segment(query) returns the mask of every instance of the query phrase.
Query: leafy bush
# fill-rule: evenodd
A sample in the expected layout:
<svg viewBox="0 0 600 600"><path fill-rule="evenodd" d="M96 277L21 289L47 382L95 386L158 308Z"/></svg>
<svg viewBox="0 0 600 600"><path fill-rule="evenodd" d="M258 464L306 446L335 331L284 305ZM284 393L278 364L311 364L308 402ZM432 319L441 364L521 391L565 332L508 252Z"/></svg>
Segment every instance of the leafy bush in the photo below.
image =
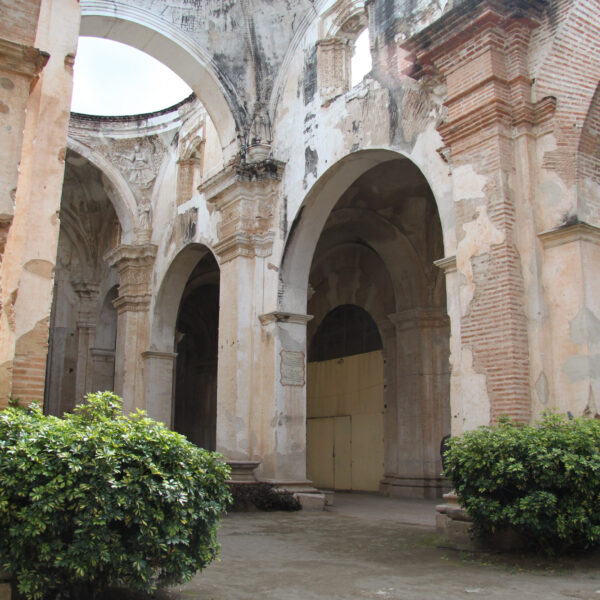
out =
<svg viewBox="0 0 600 600"><path fill-rule="evenodd" d="M451 479L461 504L474 521L475 532L481 536L512 527L532 546L550 553L561 552L571 548L584 548L597 545L600 541L600 421L582 418L569 420L562 416L550 414L534 426L520 426L508 420L504 420L494 427L482 427L450 440L446 458L445 474Z"/></svg>
<svg viewBox="0 0 600 600"><path fill-rule="evenodd" d="M141 411L124 417L121 411L121 400L111 392L88 395L87 402L63 419L44 416L38 408L8 408L0 414L0 564L17 578L19 591L28 598L92 598L108 586L121 585L137 591L151 592L161 586L189 580L197 570L211 562L218 552L216 529L230 499L226 481L230 471L218 455L198 448L181 436L147 417Z"/></svg>
<svg viewBox="0 0 600 600"><path fill-rule="evenodd" d="M231 510L240 512L249 511L257 509L263 511L296 511L301 510L301 505L299 501L291 492L277 488L270 484L261 482L262 483L238 483L230 484L233 500L232 506Z"/></svg>

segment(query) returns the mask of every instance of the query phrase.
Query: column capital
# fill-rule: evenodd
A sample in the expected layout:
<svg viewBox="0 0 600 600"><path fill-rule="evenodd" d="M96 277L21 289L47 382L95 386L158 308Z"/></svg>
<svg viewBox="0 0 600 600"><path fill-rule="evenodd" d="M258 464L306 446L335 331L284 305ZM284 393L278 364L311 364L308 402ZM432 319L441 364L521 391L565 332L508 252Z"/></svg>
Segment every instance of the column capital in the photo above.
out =
<svg viewBox="0 0 600 600"><path fill-rule="evenodd" d="M309 321L313 319L313 315L292 313L286 312L273 311L259 316L258 318L263 326L275 323L289 323L306 325Z"/></svg>
<svg viewBox="0 0 600 600"><path fill-rule="evenodd" d="M0 70L3 70L22 75L31 79L37 77L49 60L50 55L36 48L20 44L3 39L0 39Z"/></svg>
<svg viewBox="0 0 600 600"><path fill-rule="evenodd" d="M553 229L538 233L538 237L542 243L545 249L547 249L575 242L586 242L600 245L600 228L580 221L578 222L561 226Z"/></svg>
<svg viewBox="0 0 600 600"><path fill-rule="evenodd" d="M218 226L218 241L213 248L222 264L240 256L251 258L258 256L263 257L271 255L275 234L274 229L279 187L284 164L271 158L255 163L232 164L201 184L198 189L205 196L209 210L221 213L221 220Z"/></svg>
<svg viewBox="0 0 600 600"><path fill-rule="evenodd" d="M151 244L144 244L142 245L121 245L104 254L104 258L110 266L116 269L120 273L119 296L113 302L114 307L119 311L127 311L138 312L148 310L151 301L150 286L151 277L158 246Z"/></svg>

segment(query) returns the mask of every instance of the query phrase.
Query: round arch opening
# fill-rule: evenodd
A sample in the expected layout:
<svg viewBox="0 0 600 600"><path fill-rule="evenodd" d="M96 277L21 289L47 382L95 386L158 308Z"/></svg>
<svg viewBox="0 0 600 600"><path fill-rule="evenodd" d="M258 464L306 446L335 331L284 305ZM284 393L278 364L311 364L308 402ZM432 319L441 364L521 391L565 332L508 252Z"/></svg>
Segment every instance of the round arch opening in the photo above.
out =
<svg viewBox="0 0 600 600"><path fill-rule="evenodd" d="M175 365L175 382L173 428L198 446L214 451L216 447L217 389L219 303L219 267L213 255L208 252L198 262L187 279L179 304L175 332L174 349L176 354Z"/></svg>
<svg viewBox="0 0 600 600"><path fill-rule="evenodd" d="M159 19L147 12L130 6L120 6L117 13L113 2L101 0L90 4L82 3L80 36L103 38L131 46L146 53L161 62L179 76L191 88L207 110L218 134L223 152L223 157L225 164L234 157L238 150L237 132L238 128L234 116L237 100L226 90L234 88L224 80L223 74L215 72L213 62L209 54L183 34L181 30Z"/></svg>
<svg viewBox="0 0 600 600"><path fill-rule="evenodd" d="M389 495L424 498L440 496L447 487L441 473L440 442L450 431L449 382L449 321L446 308L445 275L433 263L444 256L442 228L435 198L423 173L409 159L388 155L353 176L342 164L333 175L316 184L318 192L309 196L297 231L291 236L284 261L283 281L292 280L297 294L302 283L297 274L285 271L286 261L308 271L305 286L307 313L314 316L307 329L308 366L307 377L307 471L318 486L342 490L376 491ZM302 244L314 247L310 264L302 266L296 253ZM337 188L338 192L333 199L325 194ZM324 482L322 472L334 473Z"/></svg>

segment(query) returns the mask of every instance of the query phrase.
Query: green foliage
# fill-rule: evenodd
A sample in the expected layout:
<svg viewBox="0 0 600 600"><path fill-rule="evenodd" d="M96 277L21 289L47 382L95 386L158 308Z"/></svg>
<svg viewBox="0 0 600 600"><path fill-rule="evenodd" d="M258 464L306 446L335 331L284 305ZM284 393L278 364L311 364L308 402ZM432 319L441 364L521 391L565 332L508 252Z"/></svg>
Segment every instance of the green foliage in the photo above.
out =
<svg viewBox="0 0 600 600"><path fill-rule="evenodd" d="M121 399L109 392L88 395L86 403L62 419L43 415L39 408L7 408L0 415L0 565L16 576L20 592L30 599L69 598L92 598L106 586L123 585L133 590L151 592L161 586L189 580L197 570L211 562L219 551L215 530L231 498L226 483L230 471L219 455L197 448L183 437L147 417L140 411L124 417L121 411Z"/></svg>
<svg viewBox="0 0 600 600"><path fill-rule="evenodd" d="M569 420L559 415L549 414L534 426L520 426L504 418L496 427L482 427L450 440L445 472L455 487L459 501L473 519L476 533L486 535L511 526L532 546L550 553L561 552L571 548L585 548L598 545L600 538L600 421L583 418Z"/></svg>

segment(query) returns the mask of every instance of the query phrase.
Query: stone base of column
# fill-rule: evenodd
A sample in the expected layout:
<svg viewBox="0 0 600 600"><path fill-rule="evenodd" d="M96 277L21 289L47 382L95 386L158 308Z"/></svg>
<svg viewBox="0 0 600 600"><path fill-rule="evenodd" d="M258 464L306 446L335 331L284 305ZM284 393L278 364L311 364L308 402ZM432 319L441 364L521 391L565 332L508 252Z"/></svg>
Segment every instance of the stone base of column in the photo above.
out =
<svg viewBox="0 0 600 600"><path fill-rule="evenodd" d="M443 496L445 503L436 506L436 528L438 532L446 537L451 547L460 550L481 550L512 551L522 549L525 545L524 540L515 530L509 529L495 532L491 536L484 538L474 537L472 519L459 504L456 494L453 490Z"/></svg>
<svg viewBox="0 0 600 600"><path fill-rule="evenodd" d="M444 492L449 491L450 486L447 480L442 477L408 477L391 474L386 474L380 482L380 493L385 496L403 498L430 499L440 498Z"/></svg>
<svg viewBox="0 0 600 600"><path fill-rule="evenodd" d="M231 469L231 474L229 483L240 484L247 484L256 483L257 480L254 474L255 469L260 465L260 462L254 461L227 461L227 463Z"/></svg>

